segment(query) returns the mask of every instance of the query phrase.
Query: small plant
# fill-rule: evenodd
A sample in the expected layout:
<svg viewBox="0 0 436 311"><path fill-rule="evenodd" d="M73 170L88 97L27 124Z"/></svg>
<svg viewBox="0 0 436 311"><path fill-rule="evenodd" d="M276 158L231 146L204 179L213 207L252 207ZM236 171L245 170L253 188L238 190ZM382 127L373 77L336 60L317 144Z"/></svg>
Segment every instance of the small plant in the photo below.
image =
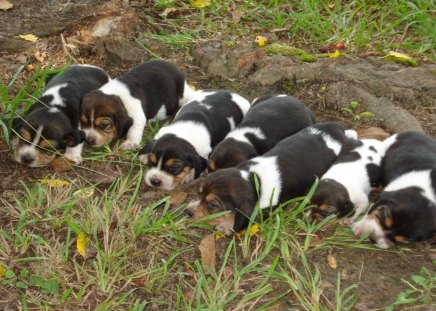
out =
<svg viewBox="0 0 436 311"><path fill-rule="evenodd" d="M357 101L352 101L348 106L344 107L341 108L341 110L351 115L353 120L355 121L359 121L363 118L371 118L375 116L374 113L368 111L358 112L357 111L359 105Z"/></svg>

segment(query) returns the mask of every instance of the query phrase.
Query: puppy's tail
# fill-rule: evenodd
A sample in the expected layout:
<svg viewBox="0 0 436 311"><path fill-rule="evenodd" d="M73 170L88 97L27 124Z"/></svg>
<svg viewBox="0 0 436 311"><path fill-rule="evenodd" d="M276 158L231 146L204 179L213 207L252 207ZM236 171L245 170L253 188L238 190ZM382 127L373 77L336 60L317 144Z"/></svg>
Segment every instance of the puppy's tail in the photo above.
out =
<svg viewBox="0 0 436 311"><path fill-rule="evenodd" d="M186 81L185 80L183 95L181 99L179 101L179 106L181 107L183 106L192 100L195 96L195 90L188 85Z"/></svg>

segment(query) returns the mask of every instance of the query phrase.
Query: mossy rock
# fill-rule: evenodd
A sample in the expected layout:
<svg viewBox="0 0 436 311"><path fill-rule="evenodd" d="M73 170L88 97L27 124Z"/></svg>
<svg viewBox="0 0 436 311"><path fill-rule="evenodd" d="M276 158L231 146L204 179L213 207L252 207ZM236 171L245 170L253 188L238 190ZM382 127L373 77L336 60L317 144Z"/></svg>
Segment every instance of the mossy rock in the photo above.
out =
<svg viewBox="0 0 436 311"><path fill-rule="evenodd" d="M292 46L280 44L278 43L273 43L273 44L266 46L265 49L268 54L276 55L293 56L297 56L306 54L307 53L303 50L299 49Z"/></svg>
<svg viewBox="0 0 436 311"><path fill-rule="evenodd" d="M388 61L400 63L408 65L413 67L417 67L418 66L418 62L415 60L411 58L406 58L389 55L386 56L381 59Z"/></svg>

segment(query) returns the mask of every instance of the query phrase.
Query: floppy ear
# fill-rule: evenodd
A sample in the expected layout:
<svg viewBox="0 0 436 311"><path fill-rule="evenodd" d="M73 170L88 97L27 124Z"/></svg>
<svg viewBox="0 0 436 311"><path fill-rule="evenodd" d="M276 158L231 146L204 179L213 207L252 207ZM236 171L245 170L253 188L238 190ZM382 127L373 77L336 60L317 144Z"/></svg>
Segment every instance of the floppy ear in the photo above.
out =
<svg viewBox="0 0 436 311"><path fill-rule="evenodd" d="M249 220L249 218L238 210L236 210L234 224L233 228L234 232L238 232L244 229L248 226Z"/></svg>
<svg viewBox="0 0 436 311"><path fill-rule="evenodd" d="M197 155L193 162L194 167L195 171L194 178L195 179L199 177L202 171L208 167L208 161L204 158L198 155Z"/></svg>
<svg viewBox="0 0 436 311"><path fill-rule="evenodd" d="M12 127L13 131L18 132L21 127L22 127L23 123L23 122L22 118L18 117L12 120Z"/></svg>
<svg viewBox="0 0 436 311"><path fill-rule="evenodd" d="M156 139L153 139L149 141L144 145L144 147L139 151L139 155L146 154L150 153L153 149L157 141Z"/></svg>
<svg viewBox="0 0 436 311"><path fill-rule="evenodd" d="M133 124L133 119L128 116L127 113L123 113L117 115L116 123L117 125L117 133L118 139L122 138L122 137L126 136L127 133L129 129Z"/></svg>
<svg viewBox="0 0 436 311"><path fill-rule="evenodd" d="M69 132L70 133L65 134L63 138L63 142L64 146L68 147L72 147L76 146L81 143L85 141L86 136L85 132L84 132L80 130L74 129Z"/></svg>

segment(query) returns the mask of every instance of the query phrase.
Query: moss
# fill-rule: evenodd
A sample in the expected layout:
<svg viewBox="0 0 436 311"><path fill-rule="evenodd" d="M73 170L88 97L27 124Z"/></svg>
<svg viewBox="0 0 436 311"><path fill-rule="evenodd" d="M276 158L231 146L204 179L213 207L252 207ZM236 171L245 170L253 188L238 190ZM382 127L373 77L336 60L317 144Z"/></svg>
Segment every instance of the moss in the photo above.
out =
<svg viewBox="0 0 436 311"><path fill-rule="evenodd" d="M318 59L317 58L315 55L308 54L303 54L299 56L298 59L304 62L314 62Z"/></svg>
<svg viewBox="0 0 436 311"><path fill-rule="evenodd" d="M417 67L418 65L417 61L413 59L409 58L398 57L390 55L387 56L382 58L383 59L386 61L391 61L408 65L413 67Z"/></svg>
<svg viewBox="0 0 436 311"><path fill-rule="evenodd" d="M271 44L264 48L268 54L276 55L293 56L297 56L306 54L306 52L300 49L287 45L286 45L275 43Z"/></svg>

